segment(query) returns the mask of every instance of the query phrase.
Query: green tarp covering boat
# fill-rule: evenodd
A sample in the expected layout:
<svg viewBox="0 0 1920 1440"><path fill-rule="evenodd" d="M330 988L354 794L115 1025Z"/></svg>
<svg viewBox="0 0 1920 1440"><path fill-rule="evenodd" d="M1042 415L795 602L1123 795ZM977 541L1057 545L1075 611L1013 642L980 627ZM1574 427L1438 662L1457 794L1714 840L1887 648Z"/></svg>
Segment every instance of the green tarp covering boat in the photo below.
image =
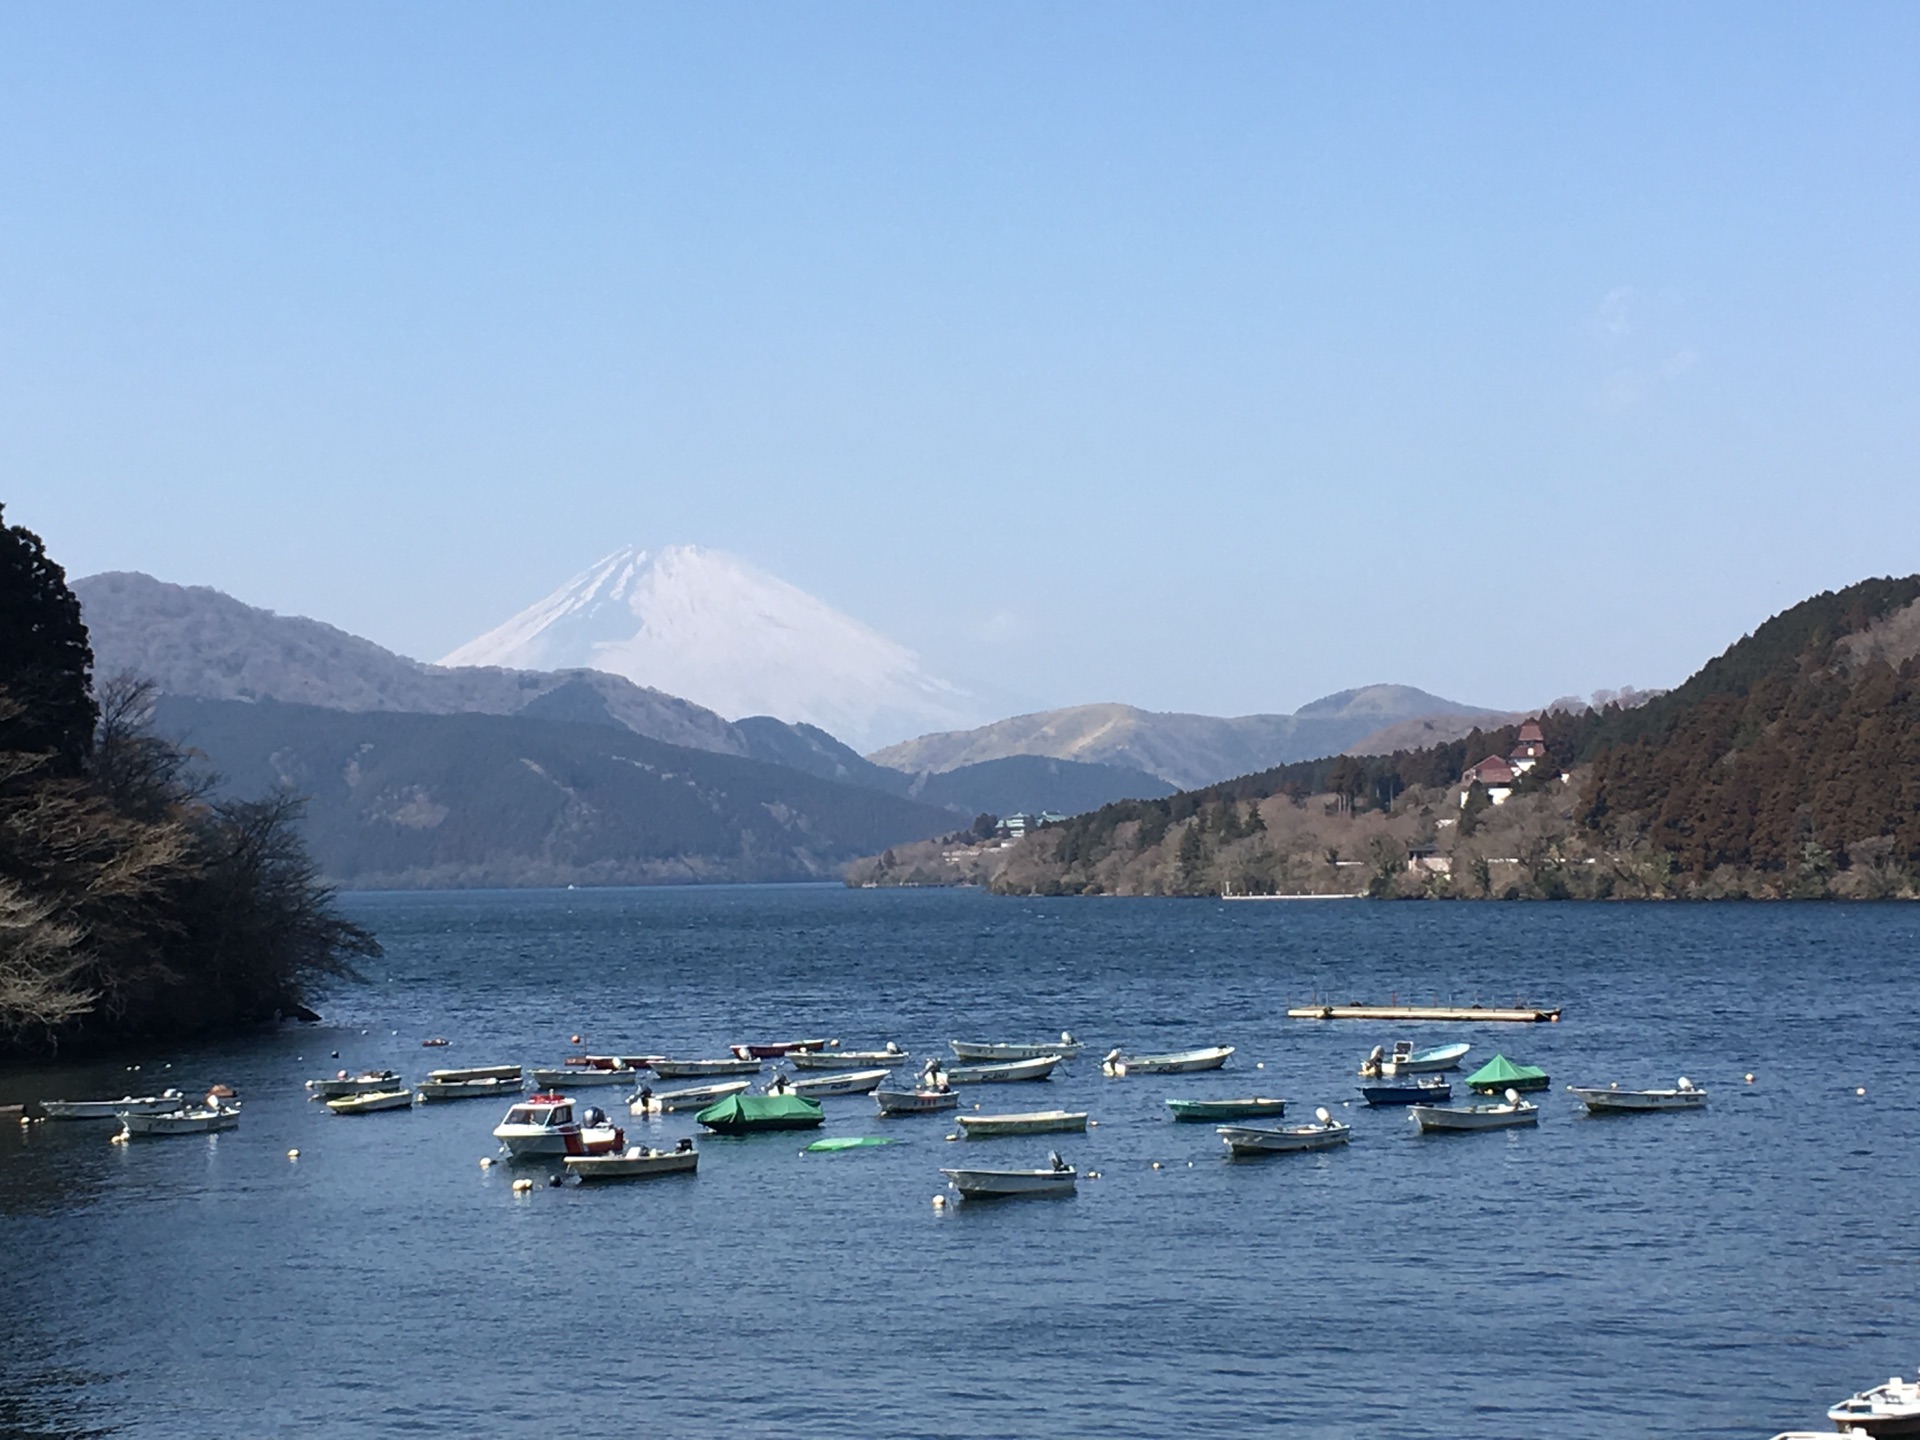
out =
<svg viewBox="0 0 1920 1440"><path fill-rule="evenodd" d="M824 1119L820 1102L803 1096L737 1094L728 1096L698 1112L694 1118L700 1125L719 1133L728 1134L818 1127Z"/></svg>
<svg viewBox="0 0 1920 1440"><path fill-rule="evenodd" d="M895 1143L893 1139L880 1137L838 1137L814 1141L805 1148L808 1153L826 1153L860 1148L886 1146Z"/></svg>
<svg viewBox="0 0 1920 1440"><path fill-rule="evenodd" d="M1546 1090L1551 1083L1547 1072L1536 1067L1516 1063L1497 1053L1493 1058L1466 1079L1467 1086L1476 1092L1495 1093L1510 1089L1520 1092Z"/></svg>

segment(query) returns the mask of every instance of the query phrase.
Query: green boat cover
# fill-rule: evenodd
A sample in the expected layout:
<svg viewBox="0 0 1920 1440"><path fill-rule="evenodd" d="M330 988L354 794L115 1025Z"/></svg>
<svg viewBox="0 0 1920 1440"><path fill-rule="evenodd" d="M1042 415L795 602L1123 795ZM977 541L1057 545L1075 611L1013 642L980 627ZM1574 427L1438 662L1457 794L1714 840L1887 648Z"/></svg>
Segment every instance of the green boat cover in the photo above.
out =
<svg viewBox="0 0 1920 1440"><path fill-rule="evenodd" d="M698 1112L695 1118L699 1124L715 1130L738 1130L808 1128L823 1123L823 1109L818 1101L804 1096L735 1094L724 1098Z"/></svg>
<svg viewBox="0 0 1920 1440"><path fill-rule="evenodd" d="M1497 1054L1465 1081L1470 1088L1503 1086L1510 1087L1525 1083L1541 1086L1549 1079L1547 1072L1536 1067L1511 1062L1503 1055Z"/></svg>
<svg viewBox="0 0 1920 1440"><path fill-rule="evenodd" d="M824 1139L813 1142L806 1147L806 1152L833 1152L858 1148L883 1146L895 1143L894 1139L882 1137L845 1137Z"/></svg>

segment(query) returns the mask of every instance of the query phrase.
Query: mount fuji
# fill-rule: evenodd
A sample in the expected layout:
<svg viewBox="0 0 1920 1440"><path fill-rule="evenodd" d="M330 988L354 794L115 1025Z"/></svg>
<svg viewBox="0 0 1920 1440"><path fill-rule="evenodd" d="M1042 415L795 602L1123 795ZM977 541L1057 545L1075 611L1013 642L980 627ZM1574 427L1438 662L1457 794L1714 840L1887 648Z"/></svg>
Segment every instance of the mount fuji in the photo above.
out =
<svg viewBox="0 0 1920 1440"><path fill-rule="evenodd" d="M545 670L583 668L606 671L695 702L733 720L757 714L816 726L859 750L979 720L981 703L967 692L925 672L916 654L798 588L725 553L689 545L650 551L633 545L609 555L518 615L448 654L439 664Z"/></svg>

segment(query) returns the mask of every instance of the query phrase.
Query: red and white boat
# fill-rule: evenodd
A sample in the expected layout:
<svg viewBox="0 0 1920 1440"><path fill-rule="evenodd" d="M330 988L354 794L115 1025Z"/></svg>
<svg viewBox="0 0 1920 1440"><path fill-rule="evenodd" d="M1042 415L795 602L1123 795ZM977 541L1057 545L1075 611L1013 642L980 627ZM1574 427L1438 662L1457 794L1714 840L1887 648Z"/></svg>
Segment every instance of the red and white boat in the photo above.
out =
<svg viewBox="0 0 1920 1440"><path fill-rule="evenodd" d="M576 1156L621 1153L625 1147L624 1131L611 1123L600 1109L590 1106L577 1113L574 1098L556 1093L536 1093L511 1106L502 1122L491 1132L512 1156Z"/></svg>

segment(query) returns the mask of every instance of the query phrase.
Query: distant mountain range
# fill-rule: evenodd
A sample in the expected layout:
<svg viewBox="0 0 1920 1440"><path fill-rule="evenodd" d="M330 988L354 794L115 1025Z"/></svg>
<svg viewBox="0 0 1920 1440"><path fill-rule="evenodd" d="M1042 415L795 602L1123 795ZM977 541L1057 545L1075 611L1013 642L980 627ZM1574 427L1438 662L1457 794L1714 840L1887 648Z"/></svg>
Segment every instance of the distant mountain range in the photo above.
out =
<svg viewBox="0 0 1920 1440"><path fill-rule="evenodd" d="M683 697L730 718L761 714L821 728L858 748L980 719L981 703L958 687L929 674L911 651L787 582L758 570L732 555L693 546L675 546L652 552L632 545L606 557L530 607L442 658L443 667L479 666L538 671L590 669L614 674Z"/></svg>
<svg viewBox="0 0 1920 1440"><path fill-rule="evenodd" d="M1016 717L971 730L928 735L879 750L868 757L876 763L904 771L938 773L1018 755L1115 765L1151 774L1179 788L1191 788L1294 761L1336 754L1391 726L1411 720L1482 722L1503 718L1499 712L1468 706L1407 686L1373 685L1325 696L1294 713L1227 718L1147 711L1120 704L1087 705Z"/></svg>

